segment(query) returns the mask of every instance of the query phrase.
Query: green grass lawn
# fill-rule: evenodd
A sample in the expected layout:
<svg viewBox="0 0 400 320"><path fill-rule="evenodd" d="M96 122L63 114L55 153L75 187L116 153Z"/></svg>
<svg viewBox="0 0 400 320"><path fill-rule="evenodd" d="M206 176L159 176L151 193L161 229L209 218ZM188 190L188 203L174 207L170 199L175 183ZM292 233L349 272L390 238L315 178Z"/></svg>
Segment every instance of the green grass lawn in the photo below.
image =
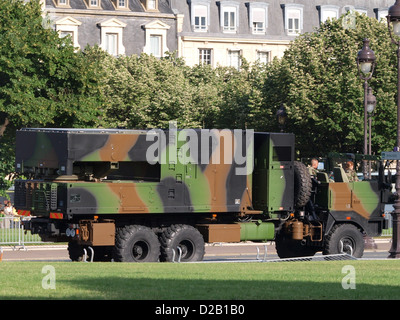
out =
<svg viewBox="0 0 400 320"><path fill-rule="evenodd" d="M187 264L161 263L140 264L136 263L91 263L51 262L0 262L0 300L9 299L90 299L177 300L231 300L312 299L338 299L342 300L355 299L400 299L400 261L395 260L375 261L341 261L281 263L209 263ZM356 289L343 289L342 280L348 274L342 272L342 268L347 265L354 267ZM47 265L54 267L55 275L55 289L43 289L42 282L46 283L48 273L42 273L42 268Z"/></svg>

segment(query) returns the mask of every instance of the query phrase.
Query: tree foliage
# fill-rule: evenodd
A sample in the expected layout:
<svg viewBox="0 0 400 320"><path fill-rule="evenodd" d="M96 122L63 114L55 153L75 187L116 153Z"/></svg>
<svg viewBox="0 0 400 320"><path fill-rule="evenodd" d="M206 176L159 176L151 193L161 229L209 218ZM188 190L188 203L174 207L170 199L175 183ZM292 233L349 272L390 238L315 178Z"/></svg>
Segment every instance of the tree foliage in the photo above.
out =
<svg viewBox="0 0 400 320"><path fill-rule="evenodd" d="M171 53L161 60L149 55L113 57L95 46L76 51L69 38L60 39L57 32L45 26L38 1L0 0L0 130L0 175L13 171L13 161L15 130L25 126L56 127L167 128L169 121L174 120L180 128L252 128L258 131L278 131L276 113L281 104L286 104L289 118L285 131L295 133L300 156L314 156L323 155L330 151L347 152L361 152L363 148L363 82L358 75L356 57L364 38L368 38L377 58L377 65L373 76L369 83L378 101L373 122L373 152L390 150L395 143L396 112L395 99L397 79L395 47L391 45L386 25L374 19L356 14L354 27L346 25L347 16L325 22L315 32L299 35L292 43L281 59L275 59L269 64L250 64L243 60L240 70L219 66L215 68L206 65L186 66L183 59Z"/></svg>
<svg viewBox="0 0 400 320"><path fill-rule="evenodd" d="M160 59L144 54L138 56L134 55L130 56L113 57L95 47L86 50L86 54L91 57L95 56L102 60L102 86L101 91L105 98L105 108L102 120L103 125L108 127L137 128L168 128L169 120L176 120L179 127L200 127L199 113L193 101L195 87L191 86L186 75L188 69L180 59L175 58L172 54L165 58Z"/></svg>
<svg viewBox="0 0 400 320"><path fill-rule="evenodd" d="M22 127L45 127L49 126L60 127L84 127L97 125L98 117L102 104L102 97L99 93L96 77L97 61L88 61L83 52L76 52L69 37L61 39L56 31L47 27L46 21L43 17L39 1L7 0L0 0L0 123L1 127L0 136L1 141L0 152L0 172L4 175L13 170L13 161L15 142L15 131Z"/></svg>
<svg viewBox="0 0 400 320"><path fill-rule="evenodd" d="M51 124L59 127L68 126L90 126L95 125L99 104L95 78L95 67L84 58L84 53L76 53L69 38L60 38L57 32L49 28L45 28L39 1L16 1L0 0L1 21L0 26L0 40L2 44L0 48L0 110L7 115L11 126L17 128L26 125L31 125L45 126Z"/></svg>
<svg viewBox="0 0 400 320"><path fill-rule="evenodd" d="M221 67L213 68L208 65L197 65L193 67L186 66L183 60L170 53L166 58L159 59L145 54L119 57L115 58L105 53L98 48L90 48L86 54L97 59L101 59L103 68L102 91L106 99L106 106L103 125L111 127L138 128L168 128L169 121L175 120L180 128L244 128L252 124L253 119L257 113L253 114L253 109L261 110L263 101L262 92L264 80L265 65L256 64L251 67L245 60L240 70L229 67Z"/></svg>
<svg viewBox="0 0 400 320"><path fill-rule="evenodd" d="M287 106L289 118L286 130L295 133L299 150L306 156L320 155L330 151L345 152L363 152L364 108L364 92L363 81L359 77L356 61L357 53L362 47L364 38L370 39L370 46L377 58L375 71L369 84L378 100L373 120L372 143L374 153L392 149L395 144L395 102L394 97L396 90L396 58L395 49L391 44L386 24L365 16L353 13L354 16L343 16L339 19L329 20L314 32L300 35L293 42L281 60L276 60L268 67L265 88L265 99L266 107L264 114L270 117L282 102ZM350 18L355 18L355 26L349 28L345 22ZM269 127L266 122L264 128Z"/></svg>
<svg viewBox="0 0 400 320"><path fill-rule="evenodd" d="M392 67L396 64L395 48L391 45L386 24L356 13L337 19L329 20L313 32L299 35L292 43L281 59L276 59L267 65L258 63L250 64L243 60L240 70L220 66L213 68L205 65L185 66L184 61L171 54L162 60L146 55L115 58L94 49L88 55L100 55L103 60L103 93L107 100L104 118L104 126L132 128L167 128L169 120L176 120L179 127L232 128L252 128L259 131L279 131L276 113L281 104L286 105L289 118L285 131L295 133L300 156L322 155L331 151L344 152L362 152L364 127L364 95L363 82L359 77L356 58L365 38L369 38L371 47L377 56L377 66L369 84L377 98L377 107L373 118L372 147L374 153L392 149L395 141L395 101L397 69ZM349 19L355 19L353 24L347 24Z"/></svg>

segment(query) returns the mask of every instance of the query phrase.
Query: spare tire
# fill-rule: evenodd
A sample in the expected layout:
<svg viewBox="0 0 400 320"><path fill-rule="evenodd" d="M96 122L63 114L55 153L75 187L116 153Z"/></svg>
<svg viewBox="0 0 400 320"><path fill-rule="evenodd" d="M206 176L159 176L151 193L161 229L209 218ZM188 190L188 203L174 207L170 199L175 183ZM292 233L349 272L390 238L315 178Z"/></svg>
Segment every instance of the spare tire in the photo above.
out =
<svg viewBox="0 0 400 320"><path fill-rule="evenodd" d="M304 207L310 199L312 188L312 183L310 174L307 168L302 162L294 161L294 202L296 208Z"/></svg>

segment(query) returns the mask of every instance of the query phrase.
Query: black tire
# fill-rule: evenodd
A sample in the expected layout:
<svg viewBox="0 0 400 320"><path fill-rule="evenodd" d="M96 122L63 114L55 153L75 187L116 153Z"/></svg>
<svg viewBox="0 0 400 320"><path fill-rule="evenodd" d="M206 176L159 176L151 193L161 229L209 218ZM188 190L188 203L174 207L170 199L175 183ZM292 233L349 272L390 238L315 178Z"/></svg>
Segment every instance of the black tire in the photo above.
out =
<svg viewBox="0 0 400 320"><path fill-rule="evenodd" d="M197 229L188 225L171 225L169 228L165 229L160 236L161 252L160 261L173 262L175 251L175 261L178 261L179 255L178 246L182 250L180 262L198 261L202 261L204 256L205 250L204 240L203 237Z"/></svg>
<svg viewBox="0 0 400 320"><path fill-rule="evenodd" d="M310 174L307 168L303 163L294 160L294 191L295 207L298 208L304 207L306 205L310 198L312 190L312 182Z"/></svg>
<svg viewBox="0 0 400 320"><path fill-rule="evenodd" d="M325 247L323 251L323 255L334 254L347 253L352 255L357 258L361 258L364 252L364 242L363 235L360 229L355 226L351 224L336 224L332 229L327 236L325 242Z"/></svg>
<svg viewBox="0 0 400 320"><path fill-rule="evenodd" d="M84 247L80 245L75 241L70 241L68 244L68 251L70 259L75 262L77 261L81 261L83 260L84 252Z"/></svg>
<svg viewBox="0 0 400 320"><path fill-rule="evenodd" d="M286 235L278 234L275 240L276 251L279 257L279 258L283 259L287 258L306 257L314 256L318 250L307 246L302 244L300 240L294 240L290 237Z"/></svg>
<svg viewBox="0 0 400 320"><path fill-rule="evenodd" d="M156 262L159 260L160 252L160 246L157 235L148 227L136 225L130 225L117 229L114 251L114 260L120 262Z"/></svg>

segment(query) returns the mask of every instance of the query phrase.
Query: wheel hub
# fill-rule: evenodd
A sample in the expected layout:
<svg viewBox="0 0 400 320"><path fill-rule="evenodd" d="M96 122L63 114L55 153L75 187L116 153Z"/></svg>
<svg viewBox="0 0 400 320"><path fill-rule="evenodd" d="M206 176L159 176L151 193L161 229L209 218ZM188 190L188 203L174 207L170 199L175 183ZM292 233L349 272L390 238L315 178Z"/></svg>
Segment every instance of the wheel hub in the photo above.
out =
<svg viewBox="0 0 400 320"><path fill-rule="evenodd" d="M143 241L139 241L135 243L132 250L133 257L137 260L142 260L146 258L148 254L149 250L149 246Z"/></svg>

